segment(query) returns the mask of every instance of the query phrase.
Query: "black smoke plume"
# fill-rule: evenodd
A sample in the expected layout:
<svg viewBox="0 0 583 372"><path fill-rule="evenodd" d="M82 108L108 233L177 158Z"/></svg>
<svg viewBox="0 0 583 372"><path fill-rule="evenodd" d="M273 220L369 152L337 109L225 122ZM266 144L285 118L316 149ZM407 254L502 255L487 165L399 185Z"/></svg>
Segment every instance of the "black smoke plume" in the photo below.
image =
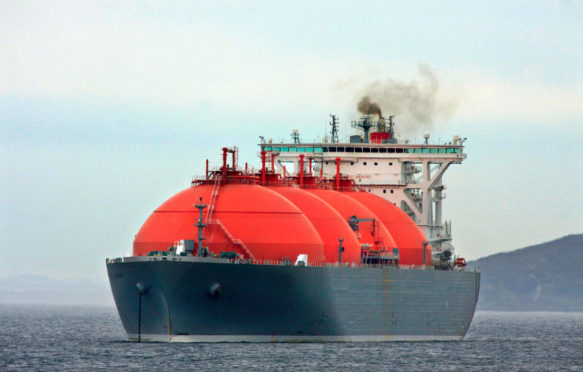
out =
<svg viewBox="0 0 583 372"><path fill-rule="evenodd" d="M376 115L380 117L382 117L382 111L380 107L377 103L371 102L370 98L369 96L365 96L359 101L358 105L358 109L361 114L368 115Z"/></svg>
<svg viewBox="0 0 583 372"><path fill-rule="evenodd" d="M421 80L415 80L407 83L389 79L373 82L366 88L357 105L358 111L363 114L375 114L382 118L382 111L387 115L395 115L401 131L406 133L413 134L417 131L430 128L435 121L441 119L449 119L453 114L457 105L453 100L443 98L438 79L428 66L419 64L418 71Z"/></svg>

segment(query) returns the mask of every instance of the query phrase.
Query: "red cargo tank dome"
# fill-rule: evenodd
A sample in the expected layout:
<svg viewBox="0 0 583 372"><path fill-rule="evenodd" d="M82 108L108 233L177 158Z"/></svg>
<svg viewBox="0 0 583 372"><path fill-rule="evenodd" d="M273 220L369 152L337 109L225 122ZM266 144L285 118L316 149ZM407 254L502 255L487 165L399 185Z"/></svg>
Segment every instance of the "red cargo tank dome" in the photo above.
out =
<svg viewBox="0 0 583 372"><path fill-rule="evenodd" d="M423 265L423 244L427 239L414 221L402 210L387 200L377 195L366 192L345 192L345 194L358 201L367 207L377 215L388 229L392 236L400 252L400 263L407 265ZM426 254L426 265L431 265L431 248L428 244Z"/></svg>
<svg viewBox="0 0 583 372"><path fill-rule="evenodd" d="M333 207L315 195L302 189L291 187L273 187L270 189L283 196L291 202L303 212L318 232L324 244L324 254L326 262L338 262L339 254L339 238L344 238L343 243L344 251L342 254L342 262L361 263L360 250L360 245L354 233L345 220Z"/></svg>
<svg viewBox="0 0 583 372"><path fill-rule="evenodd" d="M212 186L206 185L202 185L195 188L189 188L182 191L172 197L162 204L153 212L142 226L134 239L133 250L133 255L145 255L151 251L166 251L173 242L184 239L194 239L197 232L194 226L196 220L198 220L198 210L193 206L199 202L199 198L202 197L204 201L209 200L212 190Z"/></svg>
<svg viewBox="0 0 583 372"><path fill-rule="evenodd" d="M309 261L324 262L323 243L317 231L302 211L281 195L259 185L231 184L219 187L209 224L205 230L206 244L213 252L232 251L242 254L246 258L254 258L260 260L280 260L284 258L294 260L300 254L308 254ZM214 186L208 185L199 185L185 190L175 195L154 211L139 231L134 241L134 255L144 255L153 250L165 250L175 241L184 239L197 240L197 230L194 225L198 219L198 211L194 206L202 196L204 205L210 202ZM205 208L203 215L205 221L210 208Z"/></svg>
<svg viewBox="0 0 583 372"><path fill-rule="evenodd" d="M381 219L375 215L372 211L362 204L354 199L338 191L318 189L309 189L308 192L312 193L320 198L336 209L341 216L347 221L350 217L355 216L362 219L375 219L374 228L372 222L360 222L359 225L361 239L361 243L365 243L374 245L375 240L380 240L387 250L392 250L396 245L388 229L383 224ZM375 235L372 235L373 230Z"/></svg>

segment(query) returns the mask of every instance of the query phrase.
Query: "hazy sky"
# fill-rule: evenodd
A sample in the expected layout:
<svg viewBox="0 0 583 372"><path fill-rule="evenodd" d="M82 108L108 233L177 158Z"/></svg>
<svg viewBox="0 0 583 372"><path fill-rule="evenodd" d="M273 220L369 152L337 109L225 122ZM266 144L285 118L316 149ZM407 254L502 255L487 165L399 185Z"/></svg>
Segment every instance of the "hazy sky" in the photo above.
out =
<svg viewBox="0 0 583 372"><path fill-rule="evenodd" d="M582 1L455 1L351 2L275 1L185 2L0 1L0 253L0 276L32 273L60 278L105 279L104 257L120 256L131 250L133 237L150 213L162 202L188 185L192 176L203 173L206 157L218 164L220 147L238 145L243 159L255 163L258 136L289 139L290 130L297 127L305 140L322 136L329 113L340 115L343 137L350 134L349 121L357 117L356 104L367 85L377 81L423 82L417 67L427 65L439 79L439 101L456 103L450 119L441 118L427 129L435 140L447 141L454 133L468 138L465 164L451 167L443 179L447 186L444 215L453 221L454 242L459 253L471 259L583 231L583 9ZM398 131L406 133L406 125L397 118Z"/></svg>

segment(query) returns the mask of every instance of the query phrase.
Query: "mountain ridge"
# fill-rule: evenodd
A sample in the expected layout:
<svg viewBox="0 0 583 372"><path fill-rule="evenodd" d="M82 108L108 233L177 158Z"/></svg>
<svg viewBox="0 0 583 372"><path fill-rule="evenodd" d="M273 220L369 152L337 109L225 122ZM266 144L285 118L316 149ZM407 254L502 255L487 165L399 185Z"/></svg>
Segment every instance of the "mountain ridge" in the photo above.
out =
<svg viewBox="0 0 583 372"><path fill-rule="evenodd" d="M583 311L583 234L572 234L551 241L529 246L508 252L503 252L480 258L467 264L473 267L479 267L482 274L478 310L542 311Z"/></svg>

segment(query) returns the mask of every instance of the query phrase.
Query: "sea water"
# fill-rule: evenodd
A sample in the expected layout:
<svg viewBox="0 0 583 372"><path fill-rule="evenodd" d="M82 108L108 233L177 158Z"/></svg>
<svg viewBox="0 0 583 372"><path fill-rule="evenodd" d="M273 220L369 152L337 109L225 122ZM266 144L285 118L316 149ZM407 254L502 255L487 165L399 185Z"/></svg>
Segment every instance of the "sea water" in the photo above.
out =
<svg viewBox="0 0 583 372"><path fill-rule="evenodd" d="M583 370L583 313L527 312L477 312L466 338L459 342L338 343L224 344L140 343L128 341L114 307L0 305L0 371L21 369L30 370L145 369L264 370L406 370L410 371L433 370L483 370L502 371Z"/></svg>

